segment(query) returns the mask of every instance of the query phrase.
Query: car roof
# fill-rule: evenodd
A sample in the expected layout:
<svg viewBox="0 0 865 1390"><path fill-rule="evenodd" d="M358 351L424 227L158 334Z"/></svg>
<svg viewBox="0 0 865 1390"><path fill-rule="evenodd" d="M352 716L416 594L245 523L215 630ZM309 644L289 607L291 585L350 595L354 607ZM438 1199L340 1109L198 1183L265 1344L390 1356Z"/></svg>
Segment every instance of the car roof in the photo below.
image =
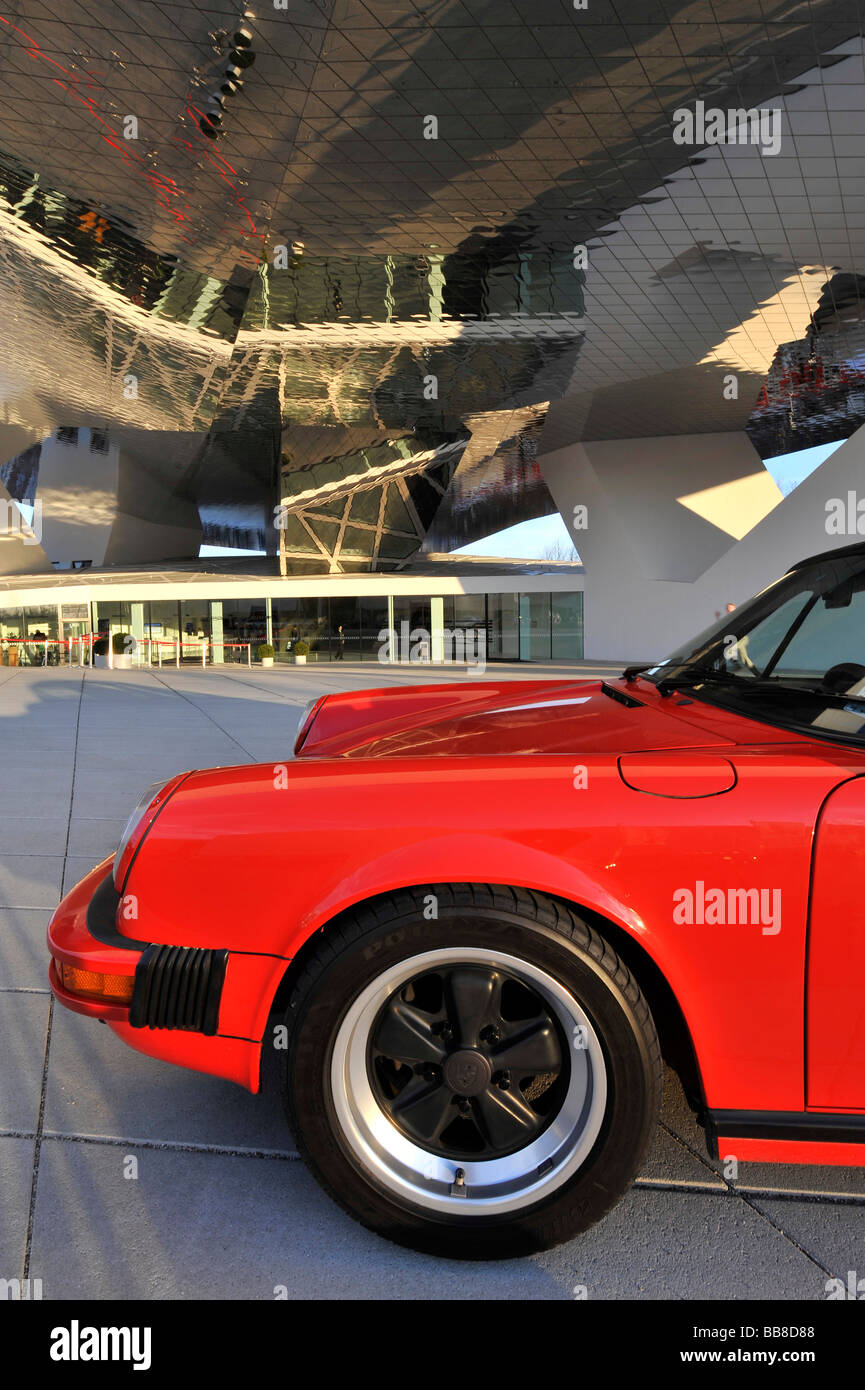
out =
<svg viewBox="0 0 865 1390"><path fill-rule="evenodd" d="M865 540L847 546L831 549L808 557L791 566L790 572L818 562L851 557L860 556L865 560Z"/></svg>

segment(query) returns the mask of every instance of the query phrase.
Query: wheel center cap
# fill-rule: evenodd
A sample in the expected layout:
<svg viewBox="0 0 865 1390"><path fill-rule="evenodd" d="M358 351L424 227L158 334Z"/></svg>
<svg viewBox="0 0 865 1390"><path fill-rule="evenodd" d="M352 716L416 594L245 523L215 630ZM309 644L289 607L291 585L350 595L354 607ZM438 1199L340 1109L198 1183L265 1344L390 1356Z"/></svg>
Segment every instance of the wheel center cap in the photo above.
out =
<svg viewBox="0 0 865 1390"><path fill-rule="evenodd" d="M444 1065L444 1080L451 1090L460 1096L475 1096L484 1091L490 1084L492 1072L489 1062L482 1054L473 1050L467 1049L454 1052L447 1059Z"/></svg>

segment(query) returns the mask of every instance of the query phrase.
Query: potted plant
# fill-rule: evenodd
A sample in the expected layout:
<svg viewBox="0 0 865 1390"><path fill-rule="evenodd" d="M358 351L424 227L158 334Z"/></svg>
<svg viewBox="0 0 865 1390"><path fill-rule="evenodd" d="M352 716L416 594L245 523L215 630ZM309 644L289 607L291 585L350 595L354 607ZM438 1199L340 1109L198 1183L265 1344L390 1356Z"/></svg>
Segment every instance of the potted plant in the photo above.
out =
<svg viewBox="0 0 865 1390"><path fill-rule="evenodd" d="M137 640L132 634L115 632L110 639L107 633L102 634L92 645L93 666L106 668L112 665L114 669L130 669L133 664L133 659L137 652ZM109 639L111 643L112 660L109 662Z"/></svg>
<svg viewBox="0 0 865 1390"><path fill-rule="evenodd" d="M274 660L274 647L269 643L263 643L258 646L257 652L257 656L263 667L272 667Z"/></svg>
<svg viewBox="0 0 865 1390"><path fill-rule="evenodd" d="M310 650L309 643L302 639L294 643L293 650L295 664L306 664L309 651Z"/></svg>
<svg viewBox="0 0 865 1390"><path fill-rule="evenodd" d="M118 669L131 669L138 650L138 641L132 634L115 632L112 640L113 658L113 668Z"/></svg>

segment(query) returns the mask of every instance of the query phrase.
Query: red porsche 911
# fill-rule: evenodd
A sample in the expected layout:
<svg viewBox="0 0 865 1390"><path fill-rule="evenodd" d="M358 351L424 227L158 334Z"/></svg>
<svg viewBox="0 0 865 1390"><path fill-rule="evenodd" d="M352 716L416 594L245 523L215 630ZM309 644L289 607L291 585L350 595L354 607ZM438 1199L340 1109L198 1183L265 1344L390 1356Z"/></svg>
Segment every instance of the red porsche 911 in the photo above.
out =
<svg viewBox="0 0 865 1390"><path fill-rule="evenodd" d="M50 984L63 1005L106 1023L137 1050L259 1090L263 1049L280 1049L286 1112L301 1152L327 1191L362 1223L393 1240L427 1251L480 1258L538 1250L578 1234L606 1213L631 1183L658 1122L662 1051L681 1076L717 1158L865 1165L865 544L807 560L668 659L614 679L465 683L360 691L318 698L303 719L292 758L282 763L189 771L147 790L129 820L114 858L97 866L62 901L49 924Z"/></svg>

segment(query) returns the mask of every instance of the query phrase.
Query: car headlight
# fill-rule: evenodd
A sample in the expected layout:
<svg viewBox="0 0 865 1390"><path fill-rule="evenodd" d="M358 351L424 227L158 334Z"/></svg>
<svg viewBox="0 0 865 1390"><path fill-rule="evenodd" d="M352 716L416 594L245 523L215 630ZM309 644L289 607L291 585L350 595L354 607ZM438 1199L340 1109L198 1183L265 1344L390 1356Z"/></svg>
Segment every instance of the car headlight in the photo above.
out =
<svg viewBox="0 0 865 1390"><path fill-rule="evenodd" d="M294 746L294 753L297 754L303 746L313 722L320 708L329 696L323 695L314 698L308 702L302 711L298 727L298 731Z"/></svg>
<svg viewBox="0 0 865 1390"><path fill-rule="evenodd" d="M183 774L150 785L141 796L125 825L114 857L113 880L117 891L121 889L136 849L172 791L189 774Z"/></svg>

